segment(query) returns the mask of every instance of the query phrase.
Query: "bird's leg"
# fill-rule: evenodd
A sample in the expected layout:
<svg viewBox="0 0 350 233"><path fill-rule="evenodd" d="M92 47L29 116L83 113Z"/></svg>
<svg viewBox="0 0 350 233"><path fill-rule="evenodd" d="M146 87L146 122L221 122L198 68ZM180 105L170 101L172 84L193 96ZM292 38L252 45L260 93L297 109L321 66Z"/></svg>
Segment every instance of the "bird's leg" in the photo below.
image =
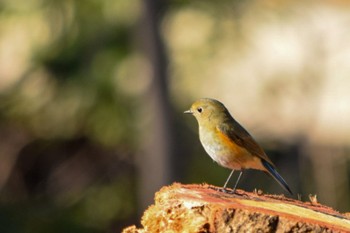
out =
<svg viewBox="0 0 350 233"><path fill-rule="evenodd" d="M232 170L225 183L223 187L223 191L226 192L227 192L226 189L227 185L233 174L234 170Z"/></svg>
<svg viewBox="0 0 350 233"><path fill-rule="evenodd" d="M239 181L243 173L243 171L241 170L235 185L233 189L233 192L231 193L235 193L235 191L237 187Z"/></svg>

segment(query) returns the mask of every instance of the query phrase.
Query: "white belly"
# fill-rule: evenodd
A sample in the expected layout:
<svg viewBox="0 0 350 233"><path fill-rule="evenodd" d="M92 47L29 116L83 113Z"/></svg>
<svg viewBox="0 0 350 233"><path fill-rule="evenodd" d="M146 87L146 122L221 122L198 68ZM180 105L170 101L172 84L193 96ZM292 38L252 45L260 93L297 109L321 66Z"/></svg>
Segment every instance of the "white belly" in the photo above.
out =
<svg viewBox="0 0 350 233"><path fill-rule="evenodd" d="M221 139L216 136L215 131L212 133L203 133L201 130L203 130L201 127L200 130L200 140L205 150L212 159L220 165L227 168L237 170L248 169L250 168L255 169L264 170L259 157L255 156L251 154L245 149L238 146L236 147L222 143Z"/></svg>
<svg viewBox="0 0 350 233"><path fill-rule="evenodd" d="M220 165L227 168L236 170L240 170L243 168L242 167L238 160L234 158L238 155L231 153L224 153L229 150L226 146L221 143L217 143L218 139L217 137L216 139L214 134L201 134L200 132L200 140L202 145L209 156L216 162Z"/></svg>

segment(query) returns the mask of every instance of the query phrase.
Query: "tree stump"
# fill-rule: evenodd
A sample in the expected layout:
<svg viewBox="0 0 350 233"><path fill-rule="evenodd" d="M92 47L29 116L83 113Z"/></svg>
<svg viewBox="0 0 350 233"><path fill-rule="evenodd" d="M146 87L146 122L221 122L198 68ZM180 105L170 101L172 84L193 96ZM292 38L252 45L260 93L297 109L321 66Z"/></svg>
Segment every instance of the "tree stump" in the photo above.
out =
<svg viewBox="0 0 350 233"><path fill-rule="evenodd" d="M345 214L341 214L329 207L319 204L315 198L310 198L311 202L304 202L288 198L283 195L277 195L263 194L260 192L246 192L242 190L236 190L236 194L230 194L223 192L220 188L204 184L202 185L185 185L176 183L170 186L162 188L155 196L155 204L150 206L144 213L141 221L143 228L139 229L135 226L131 226L124 229L122 233L165 232L199 232L203 233L208 232L328 232L350 232L350 213Z"/></svg>

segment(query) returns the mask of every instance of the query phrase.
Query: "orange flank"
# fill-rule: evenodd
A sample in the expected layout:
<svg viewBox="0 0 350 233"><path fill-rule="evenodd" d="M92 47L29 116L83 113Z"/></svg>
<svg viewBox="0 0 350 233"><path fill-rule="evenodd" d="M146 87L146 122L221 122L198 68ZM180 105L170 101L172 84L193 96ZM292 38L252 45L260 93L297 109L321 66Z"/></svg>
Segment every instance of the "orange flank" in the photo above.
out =
<svg viewBox="0 0 350 233"><path fill-rule="evenodd" d="M228 154L232 161L231 160L227 167L233 169L242 170L236 168L238 167L234 165L239 163L239 167L243 169L250 168L262 170L266 170L265 169L262 165L259 158L255 156L254 156L246 149L238 145L227 135L220 130L216 129L217 133L216 133L222 145L225 145L226 149L225 147L222 152Z"/></svg>

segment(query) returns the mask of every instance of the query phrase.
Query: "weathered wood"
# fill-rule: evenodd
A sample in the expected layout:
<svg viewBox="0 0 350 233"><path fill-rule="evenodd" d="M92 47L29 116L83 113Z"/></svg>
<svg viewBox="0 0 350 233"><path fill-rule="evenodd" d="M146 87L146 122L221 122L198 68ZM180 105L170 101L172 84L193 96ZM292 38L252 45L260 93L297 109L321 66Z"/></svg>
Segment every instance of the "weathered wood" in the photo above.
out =
<svg viewBox="0 0 350 233"><path fill-rule="evenodd" d="M163 187L160 191L156 193L155 204L149 207L145 212L142 218L142 222L143 228L137 229L134 225L124 229L123 233L163 232L350 232L350 221L349 214L341 214L329 207L323 206L313 199L313 202L303 202L284 197L283 195L269 195L258 193L252 193L241 190L237 190L235 195L221 192L217 187L206 185L184 185L176 183L167 187Z"/></svg>

